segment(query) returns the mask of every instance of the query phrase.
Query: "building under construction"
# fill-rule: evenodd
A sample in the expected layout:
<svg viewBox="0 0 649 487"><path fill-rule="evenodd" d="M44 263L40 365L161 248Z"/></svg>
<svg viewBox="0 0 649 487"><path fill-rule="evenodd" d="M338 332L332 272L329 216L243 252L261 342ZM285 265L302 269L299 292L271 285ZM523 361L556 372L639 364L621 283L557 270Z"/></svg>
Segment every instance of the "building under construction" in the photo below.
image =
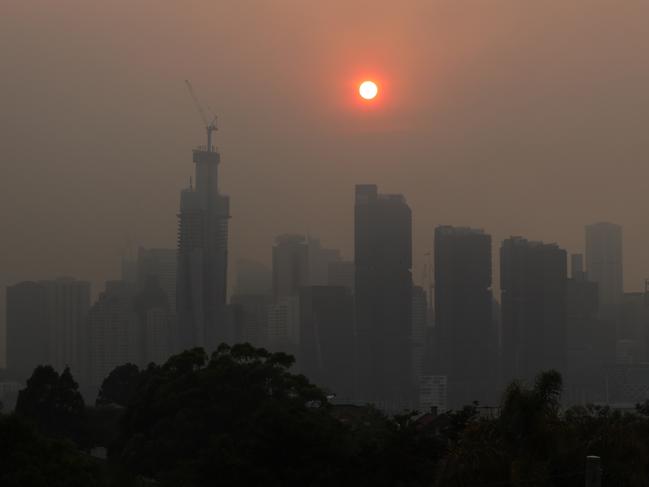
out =
<svg viewBox="0 0 649 487"><path fill-rule="evenodd" d="M226 337L226 295L229 197L218 193L218 168L220 161L220 154L212 144L212 134L216 129L215 118L209 123L198 103L197 104L207 128L207 145L193 150L193 161L195 165L195 183L181 192L178 237L177 300L177 349L182 350L198 346L203 347L209 352ZM188 82L192 97L196 100Z"/></svg>

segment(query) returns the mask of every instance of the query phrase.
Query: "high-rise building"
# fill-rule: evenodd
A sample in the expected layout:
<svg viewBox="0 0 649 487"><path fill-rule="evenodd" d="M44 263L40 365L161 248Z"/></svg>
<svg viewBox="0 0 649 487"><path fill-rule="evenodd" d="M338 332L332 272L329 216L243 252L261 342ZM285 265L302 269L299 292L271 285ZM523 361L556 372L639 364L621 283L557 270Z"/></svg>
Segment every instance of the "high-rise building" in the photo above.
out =
<svg viewBox="0 0 649 487"><path fill-rule="evenodd" d="M583 254L570 254L571 270L571 278L577 281L582 281L586 280L586 272L584 271Z"/></svg>
<svg viewBox="0 0 649 487"><path fill-rule="evenodd" d="M49 331L48 343L49 347L49 364L59 371L68 366L81 381L87 365L85 354L87 339L87 314L90 307L90 282L68 278L60 278L52 281L40 281L45 288L46 304L46 319Z"/></svg>
<svg viewBox="0 0 649 487"><path fill-rule="evenodd" d="M412 382L411 335L412 291L412 232L411 211L403 195L378 194L377 185L357 185L355 192L355 285L356 320L355 346L356 392L359 400L373 402L386 409L399 409L410 406L414 401L415 386Z"/></svg>
<svg viewBox="0 0 649 487"><path fill-rule="evenodd" d="M238 337L241 342L247 342L257 347L263 347L265 348L269 346L268 337L268 323L269 309L271 305L271 300L270 295L262 294L234 294L231 299L231 305L239 308L241 315L241 328L238 332Z"/></svg>
<svg viewBox="0 0 649 487"><path fill-rule="evenodd" d="M330 264L341 261L340 251L337 249L330 249L322 247L320 240L309 236L307 240L308 242L308 249L309 269L308 273L309 281L309 285L327 285L329 278L328 274Z"/></svg>
<svg viewBox="0 0 649 487"><path fill-rule="evenodd" d="M87 365L84 354L86 347L86 317L90 304L90 283L70 278L59 278L51 281L25 282L7 288L8 344L9 370L15 369L16 377L22 379L29 375L35 366L41 364L49 364L59 371L68 366L80 381Z"/></svg>
<svg viewBox="0 0 649 487"><path fill-rule="evenodd" d="M309 248L305 237L301 235L284 234L276 237L272 255L273 295L275 302L278 302L284 298L299 296L300 287L309 285Z"/></svg>
<svg viewBox="0 0 649 487"><path fill-rule="evenodd" d="M146 275L143 282L138 282L136 293L133 297L133 304L132 308L137 317L137 340L134 358L138 364L144 366L152 362L159 364L164 363L172 353L172 346L174 327L174 319L168 294L161 284L161 275L151 272Z"/></svg>
<svg viewBox="0 0 649 487"><path fill-rule="evenodd" d="M568 402L583 404L604 401L606 386L603 373L605 365L613 362L615 350L615 330L614 323L598 318L598 293L597 284L586 280L585 273L581 272L575 267L573 258L572 277L566 281L566 345L567 349L566 366L566 373L564 377L564 391L563 396Z"/></svg>
<svg viewBox="0 0 649 487"><path fill-rule="evenodd" d="M355 275L355 267L353 261L348 261L342 260L340 261L334 261L329 263L328 270L328 285L333 286L343 286L353 293L354 289Z"/></svg>
<svg viewBox="0 0 649 487"><path fill-rule="evenodd" d="M412 325L411 332L412 381L415 385L420 384L421 378L425 371L425 367L424 363L426 354L426 349L428 342L429 327L427 294L423 288L419 286L414 286L412 294L412 308L411 321Z"/></svg>
<svg viewBox="0 0 649 487"><path fill-rule="evenodd" d="M90 309L88 316L89 346L89 383L92 388L97 388L115 367L128 363L141 364L141 352L140 348L138 318L135 304L136 286L132 283L121 281L107 281L105 289Z"/></svg>
<svg viewBox="0 0 649 487"><path fill-rule="evenodd" d="M447 377L443 375L424 375L420 378L419 391L419 410L423 413L434 412L438 414L444 413L448 410L447 383Z"/></svg>
<svg viewBox="0 0 649 487"><path fill-rule="evenodd" d="M607 307L620 304L622 300L623 290L622 228L623 227L610 223L597 223L586 226L586 251L587 275L589 280L597 283L599 291L599 302L601 307Z"/></svg>
<svg viewBox="0 0 649 487"><path fill-rule="evenodd" d="M520 237L511 237L504 241L500 250L500 274L501 281L503 370L505 382L514 379L533 380L539 372L550 369L565 373L566 351L566 294L567 260L566 252L555 244L530 241Z"/></svg>
<svg viewBox="0 0 649 487"><path fill-rule="evenodd" d="M185 349L196 346L212 349L221 341L226 320L227 266L229 205L229 197L219 193L218 176L218 168L220 161L220 154L211 143L211 132L214 126L208 126L208 144L193 151L193 160L195 164L195 187L191 185L181 192L178 238L178 262L176 288L176 311L178 322L178 343L175 348Z"/></svg>
<svg viewBox="0 0 649 487"><path fill-rule="evenodd" d="M352 295L346 288L338 286L310 286L301 288L300 299L300 342L297 366L310 380L334 393L339 399L352 397L353 389L353 322L354 312Z"/></svg>
<svg viewBox="0 0 649 487"><path fill-rule="evenodd" d="M622 341L627 345L622 345L632 354L634 363L643 362L647 361L647 341L649 333L649 292L640 292L624 293L620 305L620 314L617 329L616 337L618 342ZM631 342L635 345L630 346Z"/></svg>
<svg viewBox="0 0 649 487"><path fill-rule="evenodd" d="M37 365L49 363L49 330L46 320L46 304L45 288L38 282L22 282L6 288L7 342L7 370L11 377L20 381L26 380Z"/></svg>
<svg viewBox="0 0 649 487"><path fill-rule="evenodd" d="M299 318L300 311L299 300L299 296L287 296L279 299L270 305L268 311L268 346L271 351L276 352L283 352L295 355L297 354L300 341L300 327Z"/></svg>
<svg viewBox="0 0 649 487"><path fill-rule="evenodd" d="M497 357L497 334L492 317L492 270L491 237L480 230L463 227L440 226L435 229L434 262L435 287L436 373L447 377L448 407L459 408L476 400L483 404L492 404L496 397Z"/></svg>
<svg viewBox="0 0 649 487"><path fill-rule="evenodd" d="M168 302L169 313L175 314L176 306L176 285L178 257L178 253L176 249L146 249L141 247L138 249L137 270L137 279L138 289L143 289L146 285L148 280L153 277L157 280L159 287L163 290Z"/></svg>

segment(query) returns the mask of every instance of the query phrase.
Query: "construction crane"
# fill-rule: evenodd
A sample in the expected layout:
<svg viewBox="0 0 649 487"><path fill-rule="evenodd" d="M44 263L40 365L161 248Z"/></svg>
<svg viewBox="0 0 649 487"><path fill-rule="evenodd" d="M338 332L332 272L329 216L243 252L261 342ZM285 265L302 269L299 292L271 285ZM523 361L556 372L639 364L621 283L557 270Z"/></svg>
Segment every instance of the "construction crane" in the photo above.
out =
<svg viewBox="0 0 649 487"><path fill-rule="evenodd" d="M185 80L185 82L196 108L200 115L205 126L207 134L207 151L211 152L213 147L212 144L212 132L217 130L217 116L211 113L211 119L209 119L201 105L195 93L192 85L189 80ZM211 112L208 105L207 109Z"/></svg>

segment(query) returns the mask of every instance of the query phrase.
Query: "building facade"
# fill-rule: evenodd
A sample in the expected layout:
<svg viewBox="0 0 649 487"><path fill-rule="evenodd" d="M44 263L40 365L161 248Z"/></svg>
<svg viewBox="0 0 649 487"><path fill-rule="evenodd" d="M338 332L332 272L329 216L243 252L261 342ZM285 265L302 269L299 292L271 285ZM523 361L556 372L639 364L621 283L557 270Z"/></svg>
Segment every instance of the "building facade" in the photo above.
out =
<svg viewBox="0 0 649 487"><path fill-rule="evenodd" d="M181 191L178 237L178 261L176 287L176 311L178 322L178 334L175 347L176 351L199 346L211 350L221 341L226 319L227 274L229 198L219 192L218 168L220 163L220 154L209 142L207 146L193 150L193 160L195 164L195 185Z"/></svg>
<svg viewBox="0 0 649 487"><path fill-rule="evenodd" d="M500 250L500 265L502 317L502 342L503 376L506 382L516 378L532 382L537 374L542 371L553 369L565 374L566 362L566 296L567 262L566 252L555 244L530 241L520 237L511 237L504 241Z"/></svg>
<svg viewBox="0 0 649 487"><path fill-rule="evenodd" d="M379 194L377 185L357 185L355 195L355 300L356 312L355 347L356 393L360 400L372 402L386 409L401 409L413 404L416 387L412 382L411 334L412 292L412 218L410 208L402 195Z"/></svg>
<svg viewBox="0 0 649 487"><path fill-rule="evenodd" d="M480 230L463 227L440 226L435 229L434 249L436 358L436 373L448 377L448 406L454 408L459 408L476 400L483 404L492 404L496 399L497 355L497 333L492 317L492 276L491 237Z"/></svg>
<svg viewBox="0 0 649 487"><path fill-rule="evenodd" d="M599 303L602 308L619 305L622 301L623 289L623 267L622 244L622 226L610 223L597 223L586 226L586 259L588 280L597 283L599 291Z"/></svg>
<svg viewBox="0 0 649 487"><path fill-rule="evenodd" d="M338 286L309 286L301 288L300 299L300 343L297 363L299 370L315 383L327 389L340 398L351 398L353 394L353 324L354 312L352 295L346 288Z"/></svg>

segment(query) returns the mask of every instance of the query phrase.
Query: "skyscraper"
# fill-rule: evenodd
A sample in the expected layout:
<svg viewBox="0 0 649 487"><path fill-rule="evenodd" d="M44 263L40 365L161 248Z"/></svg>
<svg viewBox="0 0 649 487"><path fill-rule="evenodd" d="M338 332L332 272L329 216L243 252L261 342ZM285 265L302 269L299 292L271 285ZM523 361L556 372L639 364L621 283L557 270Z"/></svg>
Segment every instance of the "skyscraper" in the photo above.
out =
<svg viewBox="0 0 649 487"><path fill-rule="evenodd" d="M299 296L300 287L309 285L309 247L305 237L301 235L286 234L276 237L275 243L272 254L273 298L277 302L286 297L295 297Z"/></svg>
<svg viewBox="0 0 649 487"><path fill-rule="evenodd" d="M309 286L301 288L300 297L300 344L297 365L300 371L317 384L327 388L341 398L351 398L353 389L353 300L350 290L340 286Z"/></svg>
<svg viewBox="0 0 649 487"><path fill-rule="evenodd" d="M37 364L48 364L61 371L68 365L77 378L83 380L82 373L88 365L85 359L86 329L86 317L90 304L90 283L70 278L59 278L54 280L34 282L24 282L7 288L8 343L9 369L14 369L17 374L17 378L24 379Z"/></svg>
<svg viewBox="0 0 649 487"><path fill-rule="evenodd" d="M111 371L116 367L130 362L141 365L141 357L139 340L140 330L134 299L136 290L134 283L123 281L107 281L105 289L90 309L88 316L89 342L89 380L90 388L96 390Z"/></svg>
<svg viewBox="0 0 649 487"><path fill-rule="evenodd" d="M497 373L497 336L492 317L492 274L491 237L480 230L462 227L440 226L435 229L434 262L435 286L435 315L437 374L447 376L448 406L458 408L477 400L483 403L492 403L495 398L495 385Z"/></svg>
<svg viewBox="0 0 649 487"><path fill-rule="evenodd" d="M355 336L356 358L356 392L360 400L371 401L390 409L399 409L412 403L414 386L411 380L411 342L412 282L412 232L411 211L403 195L378 194L377 185L357 185L355 193L355 267L356 332Z"/></svg>
<svg viewBox="0 0 649 487"><path fill-rule="evenodd" d="M329 273L330 264L341 261L340 251L337 249L331 249L322 247L320 240L309 236L308 240L309 276L309 285L313 286L320 285L328 285Z"/></svg>
<svg viewBox="0 0 649 487"><path fill-rule="evenodd" d="M37 365L49 363L49 331L45 316L45 306L46 300L44 287L40 283L34 282L22 282L6 288L7 342L7 369L12 378L21 381L26 380Z"/></svg>
<svg viewBox="0 0 649 487"><path fill-rule="evenodd" d="M221 194L218 188L218 168L220 161L220 154L211 143L211 134L212 126L208 126L208 145L193 150L193 160L195 164L195 187L191 185L181 192L178 238L177 298L176 305L179 332L177 348L182 349L198 346L213 349L222 338L225 319L226 293L229 204L229 197Z"/></svg>
<svg viewBox="0 0 649 487"><path fill-rule="evenodd" d="M253 346L266 348L269 347L269 330L268 326L269 312L271 301L270 295L264 294L236 294L231 297L231 305L238 308L241 315L241 329L238 330L238 335L241 341L251 343Z"/></svg>
<svg viewBox="0 0 649 487"><path fill-rule="evenodd" d="M348 289L353 293L354 289L355 271L355 266L353 261L340 260L342 261L338 261L330 262L328 268L328 280L327 284L331 286L342 286Z"/></svg>
<svg viewBox="0 0 649 487"><path fill-rule="evenodd" d="M564 373L566 358L566 295L567 261L566 251L553 244L530 241L520 237L512 237L505 240L501 247L500 271L501 277L503 369L505 382L514 379L522 379L530 381L541 371L551 369Z"/></svg>
<svg viewBox="0 0 649 487"><path fill-rule="evenodd" d="M586 251L587 275L589 280L597 283L599 290L599 306L607 307L620 304L622 300L623 290L622 230L621 226L610 223L597 223L586 226Z"/></svg>
<svg viewBox="0 0 649 487"><path fill-rule="evenodd" d="M176 285L178 257L178 253L176 249L164 249L160 248L146 249L141 247L138 249L137 270L137 285L140 290L146 287L147 280L153 277L157 280L160 287L164 292L168 302L170 313L174 314L176 309Z"/></svg>
<svg viewBox="0 0 649 487"><path fill-rule="evenodd" d="M49 362L56 370L63 370L67 365L79 379L83 379L82 374L88 365L85 355L87 335L86 319L90 304L90 282L69 278L59 278L55 280L41 282L45 289L46 303L46 319L49 330Z"/></svg>
<svg viewBox="0 0 649 487"><path fill-rule="evenodd" d="M411 320L412 326L411 331L412 377L413 384L416 386L420 383L425 368L424 363L427 349L428 339L428 335L430 331L428 312L428 305L426 292L421 286L414 286L412 294L412 313Z"/></svg>

